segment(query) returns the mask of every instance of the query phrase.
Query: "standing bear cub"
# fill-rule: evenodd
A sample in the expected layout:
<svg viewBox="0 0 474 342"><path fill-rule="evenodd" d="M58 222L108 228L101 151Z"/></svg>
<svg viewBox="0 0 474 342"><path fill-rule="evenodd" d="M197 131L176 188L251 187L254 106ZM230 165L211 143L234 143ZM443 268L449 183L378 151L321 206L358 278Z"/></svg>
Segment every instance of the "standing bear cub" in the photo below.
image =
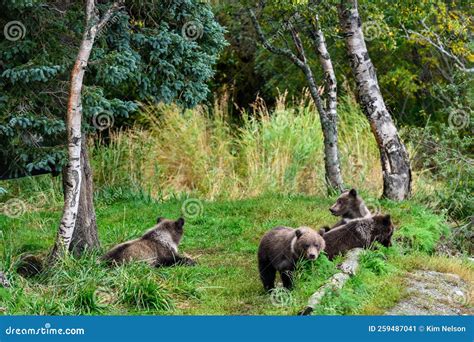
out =
<svg viewBox="0 0 474 342"><path fill-rule="evenodd" d="M166 219L159 217L155 226L150 229L140 238L122 243L114 247L101 258L110 265L125 263L131 261L143 261L152 266L158 267L163 266L171 266L176 264L193 265L196 263L191 259L178 254L178 246L183 235L184 218L180 218L176 221Z"/></svg>
<svg viewBox="0 0 474 342"><path fill-rule="evenodd" d="M311 260L316 260L320 253L325 247L325 243L322 237L315 231L308 227L301 227L296 229L285 227L276 227L265 234L261 240L258 252L258 261L260 277L264 287L268 291L273 290L276 275L276 271L279 271L283 285L286 289L291 289L292 285L292 272L296 268L296 263L300 258Z"/></svg>

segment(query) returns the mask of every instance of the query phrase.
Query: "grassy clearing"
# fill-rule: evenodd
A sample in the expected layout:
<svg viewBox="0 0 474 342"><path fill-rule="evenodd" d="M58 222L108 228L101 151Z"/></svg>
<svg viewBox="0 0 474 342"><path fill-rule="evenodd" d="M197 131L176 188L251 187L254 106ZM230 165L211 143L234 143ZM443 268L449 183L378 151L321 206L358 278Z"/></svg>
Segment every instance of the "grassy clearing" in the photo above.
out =
<svg viewBox="0 0 474 342"><path fill-rule="evenodd" d="M89 144L96 192L96 210L103 250L117 243L139 236L154 223L157 216L179 217L184 199L190 194L204 200L204 211L200 217L187 220L182 250L198 260L200 266L188 268L151 269L145 265L135 264L109 270L95 263L99 254L87 255L80 259L66 258L58 268L37 278L27 280L17 276L14 270L21 255L28 253L45 254L53 244L62 207L61 177L40 176L0 183L7 193L1 195L1 202L14 198L23 202L25 214L14 220L0 214L0 269L7 272L13 283L13 289L0 289L0 312L11 314L294 314L304 306L309 296L335 272L338 260L330 262L323 256L314 263L301 264L297 273L297 286L290 294L281 292L273 299L263 292L257 273L256 254L259 241L264 232L276 225L321 227L335 221L327 209L335 199L326 197L321 131L318 118L310 101L287 105L283 96L271 112L258 101L252 113L243 113L243 121L237 125L228 119L223 104L210 111L204 108L182 111L172 106L144 107L140 126L112 134L107 145ZM390 212L398 228L395 247L366 252L359 274L350 280L341 292L328 295L315 313L322 314L380 314L404 296L404 273L414 268L445 269L459 274L472 283L473 267L453 259L430 256L441 237L451 233L443 215L431 212L429 206L439 207L431 196L441 187L420 172L414 172L414 199L400 203L377 200L381 187L380 164L377 148L367 121L349 98L342 98L339 105L339 133L344 179L353 186L364 190L362 194L372 212Z"/></svg>
<svg viewBox="0 0 474 342"><path fill-rule="evenodd" d="M0 305L9 314L209 314L266 314L293 315L304 306L309 296L335 272L338 261L330 262L324 255L314 263L302 263L297 274L296 288L290 294L282 292L277 299L264 293L257 272L256 253L260 237L273 226L282 224L290 226L309 225L318 227L335 221L327 209L334 199L299 196L266 195L257 198L244 200L204 202L202 216L187 219L181 250L198 260L198 267L179 267L156 269L137 263L110 270L96 263L98 254L91 254L79 259L67 258L54 270L32 279L24 279L14 273L15 265L22 253L44 253L52 246L61 206L29 212L17 219L0 216L0 226L4 227L0 250L2 255L0 268L6 270L12 279L13 288L0 290ZM431 245L422 243L424 239L435 240L448 229L443 218L429 212L416 203L408 201L402 204L387 202L379 203L381 210L391 212L398 228L395 247L365 252L360 271L341 292L328 295L316 312L320 314L372 314L381 312L403 297L403 273L414 267L432 267L437 270L443 265L458 265L446 268L453 272L461 273L472 282L474 268L445 259L429 257ZM114 202L125 194L104 193L97 205L97 216L104 250L116 243L139 236L147 228L152 225L157 215L175 218L179 216L184 198L157 202L141 195Z"/></svg>

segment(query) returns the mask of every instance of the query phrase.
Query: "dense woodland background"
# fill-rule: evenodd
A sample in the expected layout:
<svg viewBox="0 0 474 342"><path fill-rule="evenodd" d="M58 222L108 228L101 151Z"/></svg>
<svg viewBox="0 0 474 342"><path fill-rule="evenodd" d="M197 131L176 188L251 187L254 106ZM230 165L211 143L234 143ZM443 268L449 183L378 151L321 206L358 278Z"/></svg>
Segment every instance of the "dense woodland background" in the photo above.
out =
<svg viewBox="0 0 474 342"><path fill-rule="evenodd" d="M149 130L148 122L157 119L164 125L169 124L159 116L168 109L154 110L155 101L190 107L200 104L199 113L213 120L221 116L231 132L238 132L248 119L258 118L265 106L270 113L282 100L288 109L301 110L300 103L308 99L304 74L283 57L269 53L259 44L245 5L237 1L219 2L203 5L197 1L126 2L128 11L118 13L98 38L86 76L83 96L85 125L90 127L95 114L111 115L113 127L95 134L95 148L119 141L111 137L127 135L132 139L134 131ZM472 190L469 148L472 142L472 73L459 67L458 60L467 65L472 62L472 14L467 1L423 1L415 4L410 1L362 1L360 5L370 56L376 68L380 86L386 103L406 143L412 145L411 158L414 169L436 182L437 196L455 217L467 217L472 210L466 197ZM21 17L26 30L25 37L15 41L1 40L1 130L3 174L32 172L52 168L59 171L64 162L64 149L56 148L62 141L69 75L78 46L84 13L82 2L3 1L2 23ZM346 112L352 115L346 122L356 129L358 107L354 100L354 86L337 19L337 2L325 1L316 6L335 70L341 116ZM295 11L290 2L267 12L261 21L269 37L279 38L279 29ZM198 35L190 40L182 36L182 26L194 18ZM199 189L199 180L183 179L174 191ZM439 38L441 46L456 58L452 59L411 31L422 34L434 42ZM318 62L313 50L309 48L306 53L313 68L318 71ZM359 165L368 166L369 162L358 158L347 162L345 169ZM358 142L347 131L340 139ZM321 85L322 71L314 73ZM185 135L178 138L187 141L194 138ZM346 152L341 158L349 158Z"/></svg>
<svg viewBox="0 0 474 342"><path fill-rule="evenodd" d="M425 261L426 256L411 256L402 262L401 256L413 250L430 254L443 249L449 255L473 255L472 214L474 210L473 121L473 10L470 1L427 0L419 1L360 0L358 5L364 36L385 103L409 154L413 182L410 200L398 204L382 199L382 174L379 150L369 123L361 108L338 16L339 1L267 1L264 8L251 1L135 1L124 1L97 34L84 79L82 94L84 151L87 151L93 177L94 223L97 215L99 234L108 245L141 234L161 209L171 216L178 216L183 199L197 199L199 216L191 216L190 226L198 230L200 226L231 227L222 242L238 237L249 238L228 253L253 252L255 239L250 229L256 222L269 229L273 223L302 224L304 217L316 226L326 224L331 218L325 212L335 197L328 197L324 165L324 144L321 124L303 72L286 57L272 53L262 45L248 10L256 12L261 29L274 45L295 51L288 23L297 27L320 94L326 93L325 78L308 27L294 18L318 17L337 80L337 107L339 151L344 186L360 189L373 211L394 211L400 229L400 254L389 251L367 257L367 267L387 276L378 281L363 273L364 280L378 284L366 293L380 291L380 286L393 280L391 271L421 264L420 259L437 266L440 260ZM52 245L64 199L61 173L67 163L66 118L70 77L85 28L84 1L1 1L0 27L5 28L0 43L0 187L3 269L12 270L25 253L45 253ZM18 293L5 297L12 312L91 312L87 291L96 292L96 285L86 281L84 298L49 308L34 298L14 306ZM187 290L167 288L161 298L147 298L134 309L185 312L187 307L173 307L171 297L201 298L190 283ZM355 280L348 302L340 298L341 312L328 303L321 313L378 313L382 303L358 303L355 298L362 285ZM145 279L132 277L120 292L121 299L107 297L116 307L98 312L116 312L142 295L156 290L151 283L142 284L148 290L134 294L132 289ZM187 246L196 252L213 246L198 233L192 233ZM316 283L334 271L329 261L316 280L299 290L304 299ZM51 291L51 284L68 280L56 275L41 284L29 285L38 293ZM185 276L199 283L209 270L200 270L197 278L183 271L168 276L175 282ZM151 216L137 221L124 212L128 205ZM94 263L88 257L79 264L60 266L79 272ZM103 17L113 1L97 1L98 13ZM261 197L268 220L249 207L258 205ZM223 311L242 310L241 301ZM251 312L268 313L260 296L260 309ZM221 303L208 312L223 313ZM387 257L394 266L379 266ZM308 198L316 198L317 208L311 207ZM212 230L210 237L219 240L218 230ZM96 277L109 281L110 275L102 273ZM322 212L308 217L303 210ZM190 312L202 313L191 304ZM291 217L292 212L300 213L302 217Z"/></svg>

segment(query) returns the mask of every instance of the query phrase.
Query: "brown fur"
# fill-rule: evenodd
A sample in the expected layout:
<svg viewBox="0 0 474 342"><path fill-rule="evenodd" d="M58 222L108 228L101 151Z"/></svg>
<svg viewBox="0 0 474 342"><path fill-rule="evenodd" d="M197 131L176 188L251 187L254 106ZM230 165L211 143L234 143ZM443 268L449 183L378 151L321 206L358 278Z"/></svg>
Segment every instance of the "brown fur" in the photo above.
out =
<svg viewBox="0 0 474 342"><path fill-rule="evenodd" d="M301 258L310 260L314 260L318 257L320 252L324 249L325 245L323 238L315 231L308 227L301 227L296 229L285 227L276 227L265 234L261 240L258 252L258 260L260 277L266 290L268 291L274 288L274 283L276 275L276 271L279 271L284 287L288 288L292 288L292 279L291 272L295 269L297 260Z"/></svg>
<svg viewBox="0 0 474 342"><path fill-rule="evenodd" d="M162 218L158 218L157 223L154 227L149 230L141 237L137 239L128 241L114 247L101 258L110 264L120 264L132 261L142 261L146 262L152 266L170 266L176 264L194 265L196 263L191 259L178 254L178 247L183 235L184 218L181 218L175 221Z"/></svg>
<svg viewBox="0 0 474 342"><path fill-rule="evenodd" d="M37 255L28 254L21 257L16 265L16 269L17 273L26 278L35 276L42 272L44 268L43 256Z"/></svg>
<svg viewBox="0 0 474 342"><path fill-rule="evenodd" d="M394 227L391 221L390 215L376 215L370 218L364 218L353 220L348 223L333 229L323 235L326 244L325 251L327 254L329 259L333 259L336 255L345 253L347 251L353 248L369 248L374 242L378 242L387 247L391 245L391 239L394 229Z"/></svg>
<svg viewBox="0 0 474 342"><path fill-rule="evenodd" d="M328 210L335 216L342 217L342 219L330 228L331 227L326 226L321 229L320 234L347 223L351 220L364 217L369 217L371 214L364 202L355 189L351 189L342 193L338 198L334 204Z"/></svg>

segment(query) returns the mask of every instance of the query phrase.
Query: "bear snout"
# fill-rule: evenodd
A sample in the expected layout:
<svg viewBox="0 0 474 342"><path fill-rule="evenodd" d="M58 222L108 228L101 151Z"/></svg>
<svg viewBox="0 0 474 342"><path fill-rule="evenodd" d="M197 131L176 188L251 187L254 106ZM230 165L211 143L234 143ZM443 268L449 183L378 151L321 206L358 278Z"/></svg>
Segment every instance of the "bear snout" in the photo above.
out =
<svg viewBox="0 0 474 342"><path fill-rule="evenodd" d="M307 258L307 259L312 260L318 259L317 258L319 254L319 252L316 248L312 248L308 250L306 254Z"/></svg>

